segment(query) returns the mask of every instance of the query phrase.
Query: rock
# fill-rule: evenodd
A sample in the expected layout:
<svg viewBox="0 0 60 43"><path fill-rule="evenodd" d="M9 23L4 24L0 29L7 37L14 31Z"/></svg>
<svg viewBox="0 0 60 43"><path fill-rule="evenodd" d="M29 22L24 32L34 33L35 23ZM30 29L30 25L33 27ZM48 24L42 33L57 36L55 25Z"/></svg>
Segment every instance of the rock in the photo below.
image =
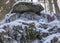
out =
<svg viewBox="0 0 60 43"><path fill-rule="evenodd" d="M14 6L13 5L13 9L12 13L18 13L29 12L33 12L37 14L38 14L44 9L40 4L36 5L35 5L32 3L25 2L21 2L19 3Z"/></svg>

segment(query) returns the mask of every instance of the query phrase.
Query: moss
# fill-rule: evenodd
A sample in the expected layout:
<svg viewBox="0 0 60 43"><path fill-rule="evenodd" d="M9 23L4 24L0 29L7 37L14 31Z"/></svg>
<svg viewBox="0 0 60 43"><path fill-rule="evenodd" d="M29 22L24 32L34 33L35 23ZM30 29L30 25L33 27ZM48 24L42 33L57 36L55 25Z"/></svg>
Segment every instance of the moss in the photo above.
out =
<svg viewBox="0 0 60 43"><path fill-rule="evenodd" d="M57 36L56 38L55 36L51 41L51 43L56 43L58 40Z"/></svg>
<svg viewBox="0 0 60 43"><path fill-rule="evenodd" d="M27 27L31 29L35 28L35 25L36 24L32 23L28 25L30 27Z"/></svg>
<svg viewBox="0 0 60 43"><path fill-rule="evenodd" d="M40 34L40 32L38 32L33 28L35 27L34 24L29 24L29 27L25 27L25 35L26 33L25 37L23 33L21 40L22 38L22 43L23 41L26 42L27 40L27 43L30 43L34 40L39 38Z"/></svg>
<svg viewBox="0 0 60 43"><path fill-rule="evenodd" d="M26 29L25 31L26 33L26 37L28 41L28 39L32 40L36 39L36 37L38 33L39 32L34 31L36 30L30 29Z"/></svg>

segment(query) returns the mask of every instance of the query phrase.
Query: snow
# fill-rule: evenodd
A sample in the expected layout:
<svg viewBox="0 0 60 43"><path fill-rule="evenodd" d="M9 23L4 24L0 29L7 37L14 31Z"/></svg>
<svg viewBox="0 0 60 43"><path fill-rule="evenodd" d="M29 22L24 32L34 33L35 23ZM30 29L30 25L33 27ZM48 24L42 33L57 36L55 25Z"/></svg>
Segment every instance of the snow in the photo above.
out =
<svg viewBox="0 0 60 43"><path fill-rule="evenodd" d="M49 25L60 27L60 21L59 20L55 20L51 22L50 21Z"/></svg>
<svg viewBox="0 0 60 43"><path fill-rule="evenodd" d="M41 31L41 33L52 33L50 32L48 31L53 28L55 26L57 26L57 28L60 28L60 21L56 19L56 20L50 22L46 22L46 18L45 20L40 18L37 22L37 20L27 20L21 19L19 18L11 22L6 22L5 24L5 20L9 18L15 14L16 13L10 14L10 13L6 15L5 18L1 23L0 28L0 32L6 32L3 27L6 26L8 26L9 25L11 29L13 26L22 26L24 29L25 26L29 26L26 24L30 24L34 23L36 28L36 31ZM60 39L59 37L60 37L60 35L59 35L60 33L55 33L55 35L53 32L52 34L44 38L44 39L43 43L51 43L51 40L55 37L56 37ZM39 27L42 25L40 24L44 24L48 26L47 27L46 30L43 26L43 28ZM13 40L13 43L19 43L15 40ZM9 36L4 35L4 37L8 38ZM35 42L38 43L38 40L36 40L33 42L35 43ZM24 31L20 30L18 31L22 33ZM21 34L18 34L19 37ZM53 13L52 16L54 15ZM46 12L46 14L47 14L47 13ZM25 23L25 24L24 25L24 23Z"/></svg>
<svg viewBox="0 0 60 43"><path fill-rule="evenodd" d="M12 43L17 43L16 39L15 41L14 39Z"/></svg>
<svg viewBox="0 0 60 43"><path fill-rule="evenodd" d="M4 35L5 38L10 38L10 39L12 38L7 35Z"/></svg>
<svg viewBox="0 0 60 43"><path fill-rule="evenodd" d="M33 2L38 2L38 0L33 0Z"/></svg>
<svg viewBox="0 0 60 43"><path fill-rule="evenodd" d="M60 33L55 33L57 34L53 34L49 36L45 39L44 43L52 43L50 41L55 37L59 38L60 40Z"/></svg>
<svg viewBox="0 0 60 43"><path fill-rule="evenodd" d="M32 42L33 43L39 43L39 40L37 39Z"/></svg>
<svg viewBox="0 0 60 43"><path fill-rule="evenodd" d="M7 0L6 3L7 5L9 2L9 0Z"/></svg>
<svg viewBox="0 0 60 43"><path fill-rule="evenodd" d="M37 32L38 31L39 32L40 31L41 33L47 33L50 34L50 35L47 36L42 38L41 40L43 40L43 43L51 43L51 41L55 37L57 37L60 40L60 33L57 30L58 30L58 28L60 28L60 21L59 20L57 20L57 18L56 18L55 14L52 12L52 13L49 13L49 12L40 12L47 15L50 15L52 17L54 16L55 17L55 20L52 21L50 22L47 21L48 18L45 17L45 18L42 17L42 18L39 18L40 16L36 18L39 18L39 20L24 20L24 19L18 18L16 17L17 19L16 19L13 21L11 19L13 15L13 17L15 17L14 15L17 13L13 13L11 14L11 13L9 13L5 16L5 19L2 20L0 24L0 33L6 32L6 30L4 30L4 28L3 28L4 26L9 26L10 28L8 28L11 32L12 35L15 34L14 30L13 30L13 26L22 26L22 28L21 29L23 28L24 30L25 26L28 26L28 24L33 24L34 23ZM51 32L48 30L53 29L54 26L56 27L56 30L58 32L54 33L52 32L52 34L50 34ZM12 38L7 35L4 35L5 38ZM17 42L18 41L13 39L13 42L12 43L19 43ZM39 43L38 40L33 41L33 43ZM47 28L44 27L41 27L41 25L43 26L43 25L47 25ZM40 3L35 2L33 4L34 4L36 5ZM10 19L10 22L6 22L6 20ZM23 31L22 30L19 30L19 32L23 33ZM19 1L18 2L16 2L16 4L13 5L13 6L19 3ZM9 1L6 2L7 5L9 3ZM21 36L21 34L18 34L18 36ZM42 24L44 24L42 25ZM16 16L17 16L17 15ZM19 27L20 28L20 27ZM54 29L55 29L55 28ZM53 31L53 30L52 30ZM13 33L14 32L14 33ZM17 32L18 33L18 32ZM19 37L18 37L19 38ZM20 40L19 40L20 41Z"/></svg>
<svg viewBox="0 0 60 43"><path fill-rule="evenodd" d="M0 29L0 33L5 32L7 32L3 29Z"/></svg>
<svg viewBox="0 0 60 43"><path fill-rule="evenodd" d="M60 21L56 20L53 21L49 23L45 21L41 21L44 19L38 21L34 20L36 21L32 20L25 20L21 19L17 19L11 22L7 23L5 23L0 25L0 32L1 32L5 31L4 32L6 31L2 28L6 25L10 25L10 27L14 26L18 26L18 25L23 27L24 28L26 26L28 26L23 24L23 23L30 24L30 23L34 23L36 28L36 31L41 31L43 33L49 33L49 31L47 30L49 30L55 26L59 26L57 27L60 28ZM50 35L43 39L46 40L42 43L50 43L50 42L54 37L58 37L59 39L60 34L59 36L60 33L58 33ZM48 28L46 29L39 27L41 24L47 24L48 26ZM13 43L17 43L18 42L14 40ZM38 40L36 40L34 43L36 42L37 43L38 43ZM7 36L3 36L7 38L9 37ZM22 31L20 30L20 32L24 32ZM12 16L11 14L10 17ZM7 17L9 16L5 16ZM6 18L6 19L7 19L8 18Z"/></svg>
<svg viewBox="0 0 60 43"><path fill-rule="evenodd" d="M0 9L0 13L3 9L3 8L2 6Z"/></svg>

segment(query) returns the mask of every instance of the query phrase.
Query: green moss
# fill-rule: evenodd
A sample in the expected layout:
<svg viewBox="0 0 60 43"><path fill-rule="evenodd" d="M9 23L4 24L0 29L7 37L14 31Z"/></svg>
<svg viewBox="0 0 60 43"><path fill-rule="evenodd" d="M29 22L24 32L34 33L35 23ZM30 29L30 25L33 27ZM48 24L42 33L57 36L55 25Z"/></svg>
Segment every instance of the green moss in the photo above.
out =
<svg viewBox="0 0 60 43"><path fill-rule="evenodd" d="M36 39L38 37L36 37L38 33L39 32L37 32L32 29L27 29L25 30L26 34L26 38L32 40Z"/></svg>
<svg viewBox="0 0 60 43"><path fill-rule="evenodd" d="M31 29L35 28L35 25L36 24L32 23L28 25L30 27L27 27Z"/></svg>
<svg viewBox="0 0 60 43"><path fill-rule="evenodd" d="M55 36L51 41L51 43L56 43L58 40L57 36L56 38Z"/></svg>
<svg viewBox="0 0 60 43"><path fill-rule="evenodd" d="M27 41L27 43L29 43L33 40L37 39L37 35L40 35L40 33L35 30L35 26L34 23L32 24L27 25L30 27L25 27L25 35L26 33L25 37L24 34L22 40L24 40L24 42Z"/></svg>

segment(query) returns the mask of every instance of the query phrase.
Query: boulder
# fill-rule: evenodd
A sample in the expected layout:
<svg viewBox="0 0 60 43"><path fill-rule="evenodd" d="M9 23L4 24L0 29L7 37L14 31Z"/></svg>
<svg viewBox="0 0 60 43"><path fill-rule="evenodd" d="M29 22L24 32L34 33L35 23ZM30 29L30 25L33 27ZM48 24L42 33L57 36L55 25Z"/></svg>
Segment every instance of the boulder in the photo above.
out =
<svg viewBox="0 0 60 43"><path fill-rule="evenodd" d="M41 4L38 4L36 5L32 3L25 2L21 2L13 6L13 10L12 13L20 13L29 12L33 12L37 14L38 14L44 9Z"/></svg>

